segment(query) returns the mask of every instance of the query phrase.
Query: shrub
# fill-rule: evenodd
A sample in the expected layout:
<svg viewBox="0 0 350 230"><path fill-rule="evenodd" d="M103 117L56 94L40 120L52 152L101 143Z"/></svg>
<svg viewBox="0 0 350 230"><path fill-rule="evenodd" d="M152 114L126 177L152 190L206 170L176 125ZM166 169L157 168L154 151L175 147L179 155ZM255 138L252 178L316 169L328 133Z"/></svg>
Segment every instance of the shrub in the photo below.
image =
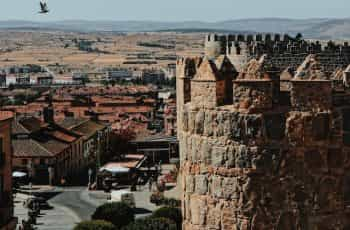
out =
<svg viewBox="0 0 350 230"><path fill-rule="evenodd" d="M134 221L135 217L133 209L128 206L127 204L120 202L114 202L112 203L108 203L101 206L97 208L95 212L92 216L93 221L94 220L104 220L110 222L118 229L127 225Z"/></svg>
<svg viewBox="0 0 350 230"><path fill-rule="evenodd" d="M84 221L78 224L74 227L74 230L115 230L115 226L111 223L106 221L100 220L95 220L91 221Z"/></svg>
<svg viewBox="0 0 350 230"><path fill-rule="evenodd" d="M161 205L164 201L165 198L163 197L165 196L160 193L153 193L150 197L150 202L158 206L159 205Z"/></svg>
<svg viewBox="0 0 350 230"><path fill-rule="evenodd" d="M166 199L164 205L168 206L169 207L175 207L173 208L177 207L181 207L181 201L173 198L169 198L171 199Z"/></svg>
<svg viewBox="0 0 350 230"><path fill-rule="evenodd" d="M182 223L182 214L180 209L179 208L171 207L162 207L153 212L152 217L153 218L165 218L169 219L175 223L176 223L177 227L177 229L181 229Z"/></svg>
<svg viewBox="0 0 350 230"><path fill-rule="evenodd" d="M139 219L127 226L122 229L123 230L177 230L176 225L174 222L168 219L164 218L147 218L143 219Z"/></svg>
<svg viewBox="0 0 350 230"><path fill-rule="evenodd" d="M153 193L150 197L150 202L158 206L161 205L172 207L180 207L181 205L181 201L173 198L167 198L161 193Z"/></svg>

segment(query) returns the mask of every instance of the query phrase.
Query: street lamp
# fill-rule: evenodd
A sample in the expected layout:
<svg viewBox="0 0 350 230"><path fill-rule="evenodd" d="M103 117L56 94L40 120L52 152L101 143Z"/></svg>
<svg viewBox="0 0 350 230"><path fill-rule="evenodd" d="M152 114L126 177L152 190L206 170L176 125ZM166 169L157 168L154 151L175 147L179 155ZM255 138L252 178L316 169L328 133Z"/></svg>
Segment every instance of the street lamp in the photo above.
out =
<svg viewBox="0 0 350 230"><path fill-rule="evenodd" d="M53 167L51 166L48 167L49 179L49 184L52 186L53 185L54 171Z"/></svg>
<svg viewBox="0 0 350 230"><path fill-rule="evenodd" d="M88 188L90 189L92 177L93 171L90 167L88 170Z"/></svg>

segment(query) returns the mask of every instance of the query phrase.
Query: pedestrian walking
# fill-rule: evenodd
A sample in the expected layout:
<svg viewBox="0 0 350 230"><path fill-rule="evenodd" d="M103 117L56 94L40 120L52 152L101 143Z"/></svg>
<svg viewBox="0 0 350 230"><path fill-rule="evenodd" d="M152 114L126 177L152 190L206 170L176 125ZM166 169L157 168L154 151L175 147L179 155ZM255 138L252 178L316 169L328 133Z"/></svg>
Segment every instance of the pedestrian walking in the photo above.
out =
<svg viewBox="0 0 350 230"><path fill-rule="evenodd" d="M159 169L160 174L162 171L162 160L159 161L159 167L158 165Z"/></svg>
<svg viewBox="0 0 350 230"><path fill-rule="evenodd" d="M143 179L140 177L138 177L137 183L139 187L139 191L141 191L141 188L143 183Z"/></svg>
<svg viewBox="0 0 350 230"><path fill-rule="evenodd" d="M152 192L153 181L152 176L149 180L149 191Z"/></svg>
<svg viewBox="0 0 350 230"><path fill-rule="evenodd" d="M22 222L19 226L19 230L24 230L24 226L25 224L23 219Z"/></svg>

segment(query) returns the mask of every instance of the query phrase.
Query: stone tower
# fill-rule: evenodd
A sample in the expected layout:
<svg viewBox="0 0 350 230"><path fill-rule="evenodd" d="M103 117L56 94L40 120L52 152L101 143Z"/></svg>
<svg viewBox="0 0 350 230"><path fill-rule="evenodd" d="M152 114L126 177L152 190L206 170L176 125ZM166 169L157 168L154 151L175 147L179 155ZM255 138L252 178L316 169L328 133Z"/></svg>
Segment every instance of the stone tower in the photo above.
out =
<svg viewBox="0 0 350 230"><path fill-rule="evenodd" d="M233 70L231 76L221 75L220 54L215 59L204 58L197 66L193 76L190 80L190 92L186 91L182 83L177 85L177 92L182 98L184 94L191 96L186 100L179 99L178 104L179 111L178 132L181 159L183 230L221 229L245 230L249 229L260 230L295 230L299 229L316 230L350 229L350 135L350 98L349 90L335 93L332 88L332 80L324 72L324 67L320 62L317 55L309 55L295 72L294 76L285 83L288 87L281 87L278 73L272 71L265 58L253 59L244 65L237 77ZM180 71L184 62L178 62ZM180 73L178 82L184 77ZM233 90L230 94L227 89Z"/></svg>
<svg viewBox="0 0 350 230"><path fill-rule="evenodd" d="M211 35L206 36L205 43L205 55L210 59L216 58L217 57L221 55L226 53L227 41L227 40L226 36L222 36L214 34L209 34Z"/></svg>

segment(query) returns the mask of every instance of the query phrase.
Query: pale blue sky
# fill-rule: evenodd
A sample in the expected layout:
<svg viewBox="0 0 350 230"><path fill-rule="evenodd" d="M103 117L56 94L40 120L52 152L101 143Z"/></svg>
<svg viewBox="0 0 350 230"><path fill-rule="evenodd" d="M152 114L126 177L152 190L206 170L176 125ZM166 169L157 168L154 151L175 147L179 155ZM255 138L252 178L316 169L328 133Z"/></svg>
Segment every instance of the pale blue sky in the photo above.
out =
<svg viewBox="0 0 350 230"><path fill-rule="evenodd" d="M148 20L171 21L196 20L213 21L244 18L271 17L296 18L341 18L350 17L350 0L177 0L173 1L167 0L47 0L51 11L49 15L43 16L36 13L39 9L39 0L0 0L0 20L7 20L11 19L22 20L31 20L38 21L47 20L51 21L56 20L82 19L89 20Z"/></svg>

